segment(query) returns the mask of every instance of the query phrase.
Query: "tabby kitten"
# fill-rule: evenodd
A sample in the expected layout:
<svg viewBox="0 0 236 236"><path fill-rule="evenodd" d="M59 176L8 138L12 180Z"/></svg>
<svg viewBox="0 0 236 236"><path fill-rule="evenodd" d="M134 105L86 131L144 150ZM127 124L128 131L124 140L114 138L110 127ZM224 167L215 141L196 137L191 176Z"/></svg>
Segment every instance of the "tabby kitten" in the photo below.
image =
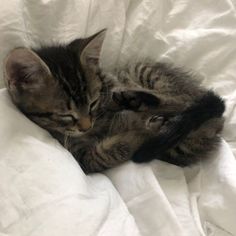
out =
<svg viewBox="0 0 236 236"><path fill-rule="evenodd" d="M9 92L13 101L23 113L36 123L47 130L62 143L73 155L87 173L104 170L130 159L136 162L145 162L154 159L159 159L182 166L190 165L208 153L217 143L219 139L218 134L222 129L223 125L222 115L225 109L224 102L214 93L205 89L188 73L179 68L175 68L168 64L145 61L137 63L132 63L122 68L117 68L111 73L104 73L99 68L99 57L105 33L103 31L85 39L78 39L67 45L62 45L30 50L25 48L19 48L12 51L5 60L5 78Z"/></svg>

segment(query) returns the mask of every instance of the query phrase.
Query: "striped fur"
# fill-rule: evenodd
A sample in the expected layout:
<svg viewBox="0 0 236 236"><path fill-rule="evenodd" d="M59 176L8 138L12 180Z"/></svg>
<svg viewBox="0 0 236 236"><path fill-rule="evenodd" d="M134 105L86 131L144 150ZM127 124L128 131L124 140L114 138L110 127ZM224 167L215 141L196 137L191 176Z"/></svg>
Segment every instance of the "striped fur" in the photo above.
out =
<svg viewBox="0 0 236 236"><path fill-rule="evenodd" d="M156 158L181 166L191 165L217 146L224 121L222 117L224 110L224 102L214 93L203 88L193 74L168 64L149 61L135 62L120 68L116 68L113 72L107 73L100 70L98 60L104 36L104 32L86 39L78 39L67 45L47 47L31 50L22 48L13 50L5 60L5 78L9 92L15 104L31 119L37 124L51 132L74 156L86 173L101 171L115 166L127 160L132 159L136 162L146 162Z"/></svg>

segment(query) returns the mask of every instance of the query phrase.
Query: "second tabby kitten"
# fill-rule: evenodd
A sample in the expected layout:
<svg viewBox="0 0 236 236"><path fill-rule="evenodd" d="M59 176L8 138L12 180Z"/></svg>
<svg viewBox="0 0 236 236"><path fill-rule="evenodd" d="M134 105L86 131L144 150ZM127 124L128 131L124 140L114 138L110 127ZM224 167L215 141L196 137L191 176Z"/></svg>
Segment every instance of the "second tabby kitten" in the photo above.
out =
<svg viewBox="0 0 236 236"><path fill-rule="evenodd" d="M117 165L131 158L137 162L144 162L157 158L175 164L183 166L196 162L200 156L204 156L218 143L218 136L223 126L224 103L216 94L201 87L191 75L178 68L165 64L148 61L137 63L131 63L123 68L118 68L112 73L103 73L99 68L99 56L105 32L101 32L89 38L76 40L68 45L62 46L45 47L37 50L32 50L24 48L15 49L7 56L5 64L5 77L9 92L15 104L32 120L49 131L61 141L68 136L66 146L71 152L86 172L100 171Z"/></svg>

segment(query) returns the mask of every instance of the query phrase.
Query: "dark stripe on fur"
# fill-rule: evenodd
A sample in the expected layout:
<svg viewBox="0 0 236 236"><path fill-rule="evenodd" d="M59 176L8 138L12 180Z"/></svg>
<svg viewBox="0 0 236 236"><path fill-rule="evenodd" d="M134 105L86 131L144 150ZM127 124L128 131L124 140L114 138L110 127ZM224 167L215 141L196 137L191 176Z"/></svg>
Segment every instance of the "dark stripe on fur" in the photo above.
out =
<svg viewBox="0 0 236 236"><path fill-rule="evenodd" d="M153 70L152 72L151 68L147 75L146 78L147 76L147 86L149 89L153 89L153 83L151 83L151 78L153 77L151 77Z"/></svg>
<svg viewBox="0 0 236 236"><path fill-rule="evenodd" d="M87 81L86 81L82 67L80 64L79 58L78 51L73 51L73 48L68 46L62 45L57 45L59 46L43 47L40 49L36 49L34 50L45 63L46 63L55 79L60 80L60 85L62 86L64 91L71 97L73 98L74 102L81 105L86 104L87 100L86 92L87 86ZM73 67L72 65L76 65L78 67Z"/></svg>
<svg viewBox="0 0 236 236"><path fill-rule="evenodd" d="M142 86L144 87L144 78L145 80L144 76L145 70L148 68L145 66L143 66L140 71L139 78Z"/></svg>

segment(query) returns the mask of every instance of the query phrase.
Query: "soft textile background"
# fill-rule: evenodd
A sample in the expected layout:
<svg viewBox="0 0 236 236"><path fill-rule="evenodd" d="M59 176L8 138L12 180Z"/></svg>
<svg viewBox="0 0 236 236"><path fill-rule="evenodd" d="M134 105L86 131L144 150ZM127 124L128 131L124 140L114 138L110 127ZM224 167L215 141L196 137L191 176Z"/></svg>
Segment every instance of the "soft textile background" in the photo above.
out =
<svg viewBox="0 0 236 236"><path fill-rule="evenodd" d="M43 43L68 42L77 37L88 36L103 28L108 28L101 58L102 67L108 70L116 65L125 63L129 60L140 59L147 56L157 60L170 61L199 72L206 86L213 88L225 98L227 105L225 133L221 148L208 160L192 168L184 169L157 161L143 165L136 165L130 162L101 174L86 177L70 155L44 131L32 123L16 110L4 89L0 94L0 236L73 235L158 235L169 236L198 235L223 236L236 235L236 167L233 151L236 155L236 78L236 2L228 0L133 0L30 0L2 0L0 8L0 62L12 48L20 46L37 46ZM3 87L2 67L0 67L0 83Z"/></svg>

